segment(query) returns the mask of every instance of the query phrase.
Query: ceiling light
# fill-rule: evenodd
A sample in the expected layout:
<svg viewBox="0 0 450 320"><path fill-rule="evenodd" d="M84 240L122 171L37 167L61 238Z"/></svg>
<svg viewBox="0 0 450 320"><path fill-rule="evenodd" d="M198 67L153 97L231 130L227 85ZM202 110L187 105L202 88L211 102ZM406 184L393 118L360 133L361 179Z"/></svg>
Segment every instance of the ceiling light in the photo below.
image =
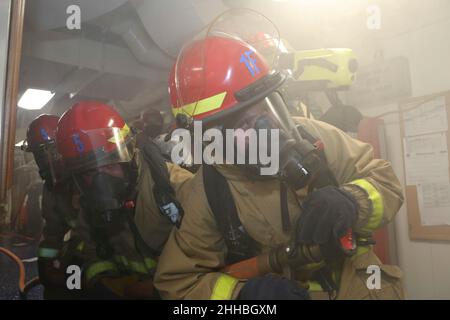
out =
<svg viewBox="0 0 450 320"><path fill-rule="evenodd" d="M18 107L28 110L40 110L52 99L55 94L51 92L46 90L32 89L27 89L20 99L18 103Z"/></svg>

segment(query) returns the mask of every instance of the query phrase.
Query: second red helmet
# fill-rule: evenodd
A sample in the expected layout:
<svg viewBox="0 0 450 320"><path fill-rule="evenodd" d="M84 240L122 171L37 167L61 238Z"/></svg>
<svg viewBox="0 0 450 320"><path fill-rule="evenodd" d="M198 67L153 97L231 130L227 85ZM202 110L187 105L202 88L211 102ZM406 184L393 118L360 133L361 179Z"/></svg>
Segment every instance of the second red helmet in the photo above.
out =
<svg viewBox="0 0 450 320"><path fill-rule="evenodd" d="M63 114L58 124L56 136L58 150L62 157L65 168L72 173L76 173L110 164L128 162L132 160L133 156L132 132L124 120L114 108L104 103L92 101L84 101L76 104Z"/></svg>
<svg viewBox="0 0 450 320"><path fill-rule="evenodd" d="M37 151L41 146L55 140L55 134L59 118L58 116L46 114L42 114L32 121L29 126L27 132L27 149L30 151Z"/></svg>
<svg viewBox="0 0 450 320"><path fill-rule="evenodd" d="M57 125L59 118L58 116L46 114L42 114L31 122L28 128L26 136L26 142L23 146L24 150L28 152L32 152L36 163L39 168L39 172L43 180L45 180L49 187L53 186L61 177L62 169L59 156L56 150L55 139Z"/></svg>

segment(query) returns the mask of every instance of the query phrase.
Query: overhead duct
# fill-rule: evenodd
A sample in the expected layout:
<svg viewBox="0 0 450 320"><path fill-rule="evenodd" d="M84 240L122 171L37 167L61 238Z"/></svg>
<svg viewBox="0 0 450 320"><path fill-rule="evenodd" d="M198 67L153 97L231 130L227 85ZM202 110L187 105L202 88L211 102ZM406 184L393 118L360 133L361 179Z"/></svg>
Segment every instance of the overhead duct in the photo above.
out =
<svg viewBox="0 0 450 320"><path fill-rule="evenodd" d="M130 3L134 8L141 21L136 21L135 17L130 17L120 24L108 24L109 29L122 37L129 49L140 63L153 68L167 70L171 68L183 44L190 39L221 13L229 9L219 0L202 1L198 0L170 0L160 1L130 0ZM131 102L123 102L129 112L134 113L150 106L156 107L158 103L166 108L169 104L167 92L167 86L165 85L157 86L137 97Z"/></svg>
<svg viewBox="0 0 450 320"><path fill-rule="evenodd" d="M221 13L228 9L221 0L169 0L161 1L129 0L135 7L145 29L155 44L171 57L176 57L183 44L190 39L216 17Z"/></svg>
<svg viewBox="0 0 450 320"><path fill-rule="evenodd" d="M132 101L121 101L121 104L129 116L139 114L143 110L158 109L162 103L165 107L163 109L168 110L170 102L168 100L167 89L167 85L161 85L159 86L153 86L152 90L148 90L142 91L140 95L136 96Z"/></svg>
<svg viewBox="0 0 450 320"><path fill-rule="evenodd" d="M123 40L137 60L144 65L159 69L169 69L175 60L163 52L151 39L141 23L131 18L121 23L113 26L112 26L110 30L115 33L121 36Z"/></svg>
<svg viewBox="0 0 450 320"><path fill-rule="evenodd" d="M146 79L156 83L164 81L167 73L142 66L130 54L128 49L83 38L67 37L62 40L46 40L46 38L38 35L27 35L23 47L23 54L25 57L29 56L62 64L95 70L104 73L108 73ZM57 33L52 33L56 39ZM51 33L46 33L47 36Z"/></svg>
<svg viewBox="0 0 450 320"><path fill-rule="evenodd" d="M226 10L221 0L209 1L204 1L168 0L166 1L131 1L135 8L140 18L141 22L132 17L119 24L114 24L110 26L110 30L116 34L120 35L138 61L145 65L160 69L170 69L183 43L204 27L209 22L220 13Z"/></svg>

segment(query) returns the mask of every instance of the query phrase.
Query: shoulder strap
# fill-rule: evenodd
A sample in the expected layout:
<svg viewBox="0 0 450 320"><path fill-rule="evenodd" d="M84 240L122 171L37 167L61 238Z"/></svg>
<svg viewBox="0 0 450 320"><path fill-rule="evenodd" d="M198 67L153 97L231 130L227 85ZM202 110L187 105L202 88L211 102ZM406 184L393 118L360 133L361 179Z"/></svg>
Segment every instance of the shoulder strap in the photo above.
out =
<svg viewBox="0 0 450 320"><path fill-rule="evenodd" d="M170 176L167 167L166 161L157 145L150 141L141 147L144 158L149 167L154 183L153 193L158 207L161 213L169 218L173 224L179 227L184 212L181 206L175 196L175 192L170 183Z"/></svg>
<svg viewBox="0 0 450 320"><path fill-rule="evenodd" d="M250 258L258 254L256 242L248 234L245 230L238 216L238 214L232 194L227 181L212 165L203 165L203 179L205 191L209 205L215 217L219 229L225 240L227 246L228 252L226 259L226 264L230 264Z"/></svg>

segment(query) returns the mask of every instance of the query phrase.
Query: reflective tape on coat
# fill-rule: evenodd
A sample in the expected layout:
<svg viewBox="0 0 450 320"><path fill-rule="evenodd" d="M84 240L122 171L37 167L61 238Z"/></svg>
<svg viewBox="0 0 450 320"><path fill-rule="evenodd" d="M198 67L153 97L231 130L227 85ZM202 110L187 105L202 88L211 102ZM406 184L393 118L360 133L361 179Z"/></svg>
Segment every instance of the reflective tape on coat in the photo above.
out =
<svg viewBox="0 0 450 320"><path fill-rule="evenodd" d="M58 256L60 250L52 248L46 248L42 247L38 249L38 257L45 258L54 258Z"/></svg>
<svg viewBox="0 0 450 320"><path fill-rule="evenodd" d="M237 279L231 276L225 274L221 274L223 275L220 275L215 284L213 291L211 295L210 300L231 300L234 289L239 281Z"/></svg>
<svg viewBox="0 0 450 320"><path fill-rule="evenodd" d="M89 283L93 278L102 273L107 272L118 272L117 266L111 261L102 261L94 263L87 268L86 273L86 278Z"/></svg>
<svg viewBox="0 0 450 320"><path fill-rule="evenodd" d="M359 187L366 191L371 202L372 206L372 213L367 224L362 229L362 231L367 232L372 232L378 228L381 224L384 213L384 208L383 197L373 185L364 179L359 179L349 183Z"/></svg>

